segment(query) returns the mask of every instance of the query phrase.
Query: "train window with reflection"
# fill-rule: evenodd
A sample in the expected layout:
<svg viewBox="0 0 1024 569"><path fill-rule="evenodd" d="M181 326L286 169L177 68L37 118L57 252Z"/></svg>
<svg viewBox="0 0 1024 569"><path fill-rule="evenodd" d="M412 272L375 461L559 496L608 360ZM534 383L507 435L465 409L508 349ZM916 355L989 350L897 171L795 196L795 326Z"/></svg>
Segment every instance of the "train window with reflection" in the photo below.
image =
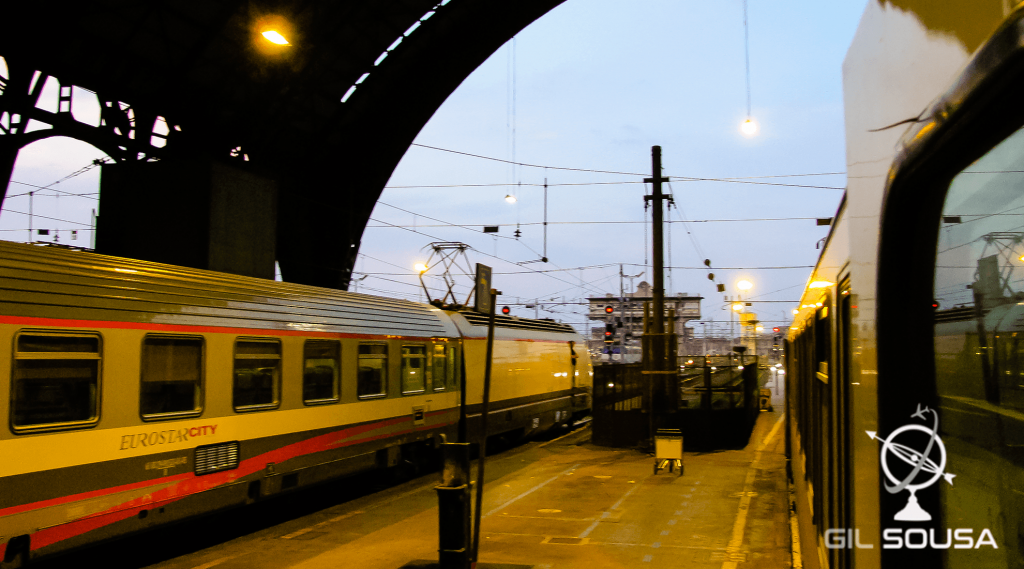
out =
<svg viewBox="0 0 1024 569"><path fill-rule="evenodd" d="M1005 545L1006 559L1019 559L1024 545L1018 538L1018 528L1024 527L1019 481L1024 458L1019 449L1024 448L1024 243L1024 128L1009 136L952 178L946 194L938 230L934 292L934 352L938 409L923 412L923 419L928 430L936 424L946 455L947 472L956 474L955 484L938 483L945 526L957 528L990 528L1002 550ZM979 566L982 557L950 556L948 567Z"/></svg>
<svg viewBox="0 0 1024 569"><path fill-rule="evenodd" d="M402 346L402 353L401 376L401 388L403 394L420 393L425 390L426 378L426 347L421 345L415 346Z"/></svg>
<svg viewBox="0 0 1024 569"><path fill-rule="evenodd" d="M98 335L51 333L20 333L16 338L11 389L11 425L15 431L63 428L93 424L98 420L101 359L101 343Z"/></svg>
<svg viewBox="0 0 1024 569"><path fill-rule="evenodd" d="M359 398L381 397L386 395L388 358L387 344L359 344L358 352L357 394Z"/></svg>
<svg viewBox="0 0 1024 569"><path fill-rule="evenodd" d="M446 368L446 380L447 384L450 389L458 389L459 385L460 373L461 367L457 355L457 348L454 346L448 346L446 350L446 357L447 361Z"/></svg>
<svg viewBox="0 0 1024 569"><path fill-rule="evenodd" d="M435 391L443 391L448 383L448 371L447 373L448 363L445 351L446 346L443 344L434 344L431 360L432 370L432 386Z"/></svg>
<svg viewBox="0 0 1024 569"><path fill-rule="evenodd" d="M303 398L305 404L319 404L335 402L339 400L340 392L340 345L339 341L317 340L307 340L304 349Z"/></svg>
<svg viewBox="0 0 1024 569"><path fill-rule="evenodd" d="M177 416L182 415L192 416L200 413L203 369L203 339L198 337L148 336L143 340L141 364L140 411L143 418L160 418L167 415Z"/></svg>
<svg viewBox="0 0 1024 569"><path fill-rule="evenodd" d="M278 406L281 363L281 345L277 340L243 339L237 341L235 347L233 397L233 405L236 411L254 410L272 408Z"/></svg>

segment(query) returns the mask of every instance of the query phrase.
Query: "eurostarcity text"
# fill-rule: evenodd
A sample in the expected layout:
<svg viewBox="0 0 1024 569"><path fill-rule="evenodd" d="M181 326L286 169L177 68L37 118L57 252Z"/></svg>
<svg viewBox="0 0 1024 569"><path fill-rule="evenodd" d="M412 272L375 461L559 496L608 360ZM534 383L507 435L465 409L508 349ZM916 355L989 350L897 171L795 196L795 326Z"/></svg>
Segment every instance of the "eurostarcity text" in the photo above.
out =
<svg viewBox="0 0 1024 569"><path fill-rule="evenodd" d="M169 444L186 442L190 439L208 435L214 435L218 425L205 425L196 427L146 432L121 436L120 450L125 450Z"/></svg>

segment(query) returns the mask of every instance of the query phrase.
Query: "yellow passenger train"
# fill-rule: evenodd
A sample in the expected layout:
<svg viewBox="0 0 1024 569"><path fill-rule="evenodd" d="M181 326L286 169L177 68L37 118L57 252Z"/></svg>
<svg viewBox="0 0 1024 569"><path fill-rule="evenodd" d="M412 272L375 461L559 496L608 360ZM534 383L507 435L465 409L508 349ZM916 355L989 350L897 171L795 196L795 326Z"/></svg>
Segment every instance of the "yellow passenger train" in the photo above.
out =
<svg viewBox="0 0 1024 569"><path fill-rule="evenodd" d="M1024 70L1024 5L1009 1L869 0L844 64L848 188L788 335L787 443L798 523L796 539L804 568L934 567L939 568L1024 568L1024 281Z"/></svg>
<svg viewBox="0 0 1024 569"><path fill-rule="evenodd" d="M470 437L480 424L487 317L470 311L448 311L423 304L46 247L0 242L0 401L0 519L0 557L6 565L210 511L241 504L358 471L393 466L457 435L461 407L465 409ZM498 316L497 320L488 433L538 433L588 412L592 366L580 338L568 324Z"/></svg>

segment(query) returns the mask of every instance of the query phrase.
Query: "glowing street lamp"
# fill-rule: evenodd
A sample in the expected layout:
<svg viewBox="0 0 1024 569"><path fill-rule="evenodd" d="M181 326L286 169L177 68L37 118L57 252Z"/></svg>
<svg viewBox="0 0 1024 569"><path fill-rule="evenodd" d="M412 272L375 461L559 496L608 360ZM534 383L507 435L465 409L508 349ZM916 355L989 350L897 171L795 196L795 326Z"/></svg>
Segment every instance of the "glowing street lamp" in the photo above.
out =
<svg viewBox="0 0 1024 569"><path fill-rule="evenodd" d="M738 312L742 310L743 308L743 304L741 303L736 303L732 304L732 310Z"/></svg>
<svg viewBox="0 0 1024 569"><path fill-rule="evenodd" d="M271 29L269 30L263 31L261 35L268 41L277 45L281 45L286 46L291 45L283 35L275 30Z"/></svg>
<svg viewBox="0 0 1024 569"><path fill-rule="evenodd" d="M428 267L423 263L417 263L413 266L417 272L422 274L423 273L427 271Z"/></svg>
<svg viewBox="0 0 1024 569"><path fill-rule="evenodd" d="M504 199L507 203L512 204L516 203L517 202L517 198L513 195L511 194L507 194Z"/></svg>
<svg viewBox="0 0 1024 569"><path fill-rule="evenodd" d="M753 284L749 281L745 280L742 280L737 283L738 290L747 291L753 288Z"/></svg>

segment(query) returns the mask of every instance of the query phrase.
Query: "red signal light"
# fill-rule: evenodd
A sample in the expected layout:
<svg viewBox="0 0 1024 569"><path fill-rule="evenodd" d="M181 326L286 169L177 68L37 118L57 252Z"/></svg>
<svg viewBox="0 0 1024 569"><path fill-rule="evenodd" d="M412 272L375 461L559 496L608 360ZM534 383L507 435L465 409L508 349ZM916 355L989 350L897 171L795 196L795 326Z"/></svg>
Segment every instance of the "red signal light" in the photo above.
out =
<svg viewBox="0 0 1024 569"><path fill-rule="evenodd" d="M773 332L780 332L780 328L778 327L773 327Z"/></svg>
<svg viewBox="0 0 1024 569"><path fill-rule="evenodd" d="M510 314L510 307L506 306L504 306L501 310L502 314L506 315Z"/></svg>
<svg viewBox="0 0 1024 569"><path fill-rule="evenodd" d="M605 311L608 315L609 314L613 313L614 309L612 306L607 306L605 307Z"/></svg>

